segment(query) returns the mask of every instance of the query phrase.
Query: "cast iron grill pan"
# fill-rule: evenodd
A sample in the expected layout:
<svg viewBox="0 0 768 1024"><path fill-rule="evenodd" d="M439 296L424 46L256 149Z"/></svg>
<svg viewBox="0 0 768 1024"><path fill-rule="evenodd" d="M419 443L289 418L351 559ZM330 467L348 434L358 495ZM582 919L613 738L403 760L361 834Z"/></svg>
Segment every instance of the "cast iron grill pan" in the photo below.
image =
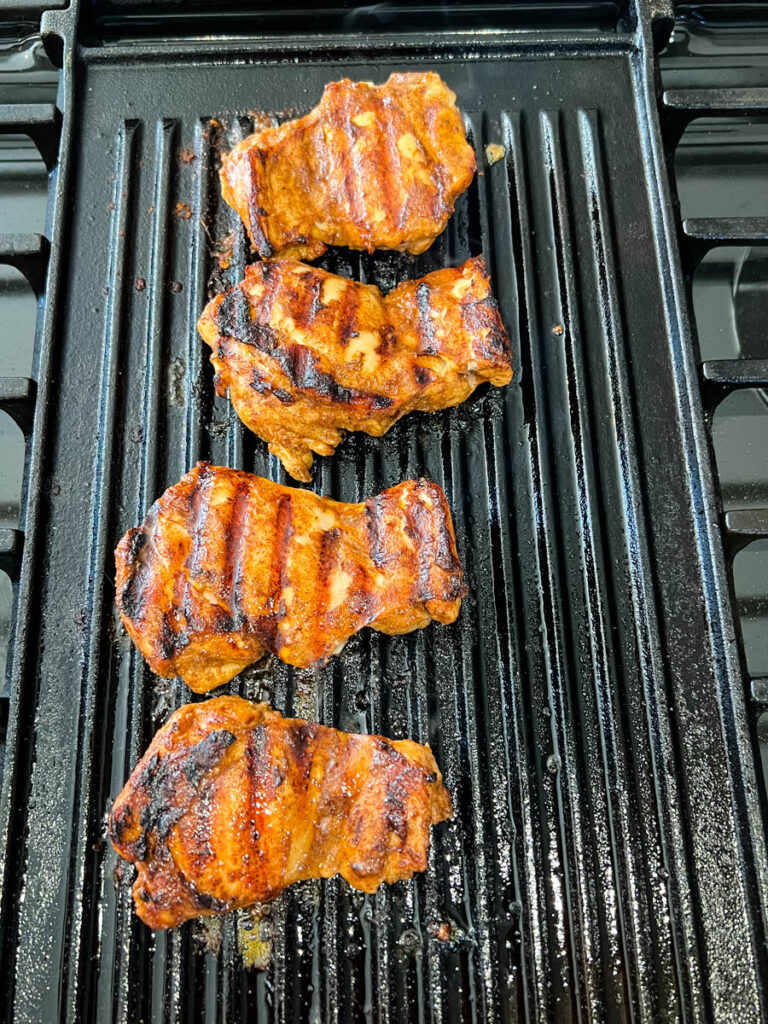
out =
<svg viewBox="0 0 768 1024"><path fill-rule="evenodd" d="M426 53L382 41L369 50L269 52L246 47L80 47L71 70L68 183L45 434L38 438L39 509L25 585L34 614L14 655L16 744L5 782L4 969L9 982L5 1019L19 1021L561 1021L757 1020L765 976L759 896L764 860L750 817L745 765L738 766L739 687L726 653L732 633L701 522L713 500L685 403L685 325L674 302L675 263L669 262L649 90L648 37L641 33L551 47L508 39L492 47L437 43ZM480 170L442 237L421 257L329 251L319 265L383 287L484 253L513 347L516 376L510 388L485 390L453 411L407 417L380 440L352 434L333 458L316 460L313 488L343 501L358 501L407 477L429 476L448 494L470 592L457 623L391 639L366 630L324 669L301 672L273 660L245 672L225 690L337 727L430 742L456 803L455 820L434 830L428 873L365 897L338 880L295 885L261 915L244 912L154 935L132 913L131 870L121 868L104 835L107 810L155 731L176 706L197 698L180 683L155 679L120 628L113 606L113 547L162 491L201 458L291 482L213 389L212 370L194 324L209 295L240 280L250 255L243 230L218 193L218 157L269 115L284 119L312 108L326 82L346 76L383 82L392 70L437 70L458 95ZM484 148L503 145L504 158L490 166ZM267 970L243 967L243 957L267 959Z"/></svg>

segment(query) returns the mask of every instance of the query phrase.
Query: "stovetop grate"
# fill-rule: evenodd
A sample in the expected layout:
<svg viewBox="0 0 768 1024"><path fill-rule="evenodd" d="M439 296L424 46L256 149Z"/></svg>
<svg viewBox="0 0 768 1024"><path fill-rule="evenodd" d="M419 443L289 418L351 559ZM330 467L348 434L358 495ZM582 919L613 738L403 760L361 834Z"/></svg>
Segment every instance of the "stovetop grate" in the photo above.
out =
<svg viewBox="0 0 768 1024"><path fill-rule="evenodd" d="M638 28L621 18L614 32L439 34L431 41L383 33L361 38L226 39L82 45L76 7L44 16L44 37L65 65L49 264L45 240L14 238L0 247L46 294L22 556L19 533L5 545L9 563L20 566L2 806L2 968L8 981L7 1020L666 1020L744 1021L765 1015L764 901L766 861L706 438L694 369L653 91L652 4L637 3ZM114 885L116 858L103 837L106 810L167 711L192 696L179 684L160 686L116 626L110 549L156 497L200 456L282 479L279 467L218 398L193 324L210 291L241 277L247 254L242 231L217 194L216 157L252 127L251 109L309 108L327 81L343 74L381 80L392 69L438 69L457 92L479 158L490 141L505 146L505 159L482 168L444 235L423 258L329 254L326 267L383 285L485 252L515 356L516 382L436 417L409 417L382 440L353 436L317 468L315 488L354 501L408 476L427 474L447 490L471 593L456 627L392 639L365 633L319 673L297 673L279 664L244 674L230 689L338 727L410 736L432 744L459 811L453 824L436 831L428 874L366 898L335 881L294 886L260 922L248 914L152 936L132 914L127 870ZM254 933L272 945L267 971L244 968L242 959L265 954ZM231 265L222 268L210 245L232 233ZM22 417L35 398L25 386L7 385ZM59 124L48 118L48 156Z"/></svg>

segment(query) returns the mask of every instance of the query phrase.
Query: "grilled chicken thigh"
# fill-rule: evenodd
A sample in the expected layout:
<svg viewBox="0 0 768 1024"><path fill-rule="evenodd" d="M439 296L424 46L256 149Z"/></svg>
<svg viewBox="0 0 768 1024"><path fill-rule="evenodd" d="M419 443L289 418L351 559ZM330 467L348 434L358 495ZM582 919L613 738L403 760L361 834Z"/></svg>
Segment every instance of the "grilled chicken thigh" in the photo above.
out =
<svg viewBox="0 0 768 1024"><path fill-rule="evenodd" d="M259 256L315 259L331 244L370 251L380 247L418 253L425 251L446 226L458 197L468 188L476 168L475 154L466 140L464 126L452 92L436 73L392 74L383 86L345 80L328 84L317 107L306 116L249 136L222 158L221 179L223 199L239 213Z"/></svg>
<svg viewBox="0 0 768 1024"><path fill-rule="evenodd" d="M345 504L237 471L200 463L155 503L141 527L127 531L116 551L116 600L125 628L154 671L163 676L180 676L195 692L204 692L227 682L269 650L293 666L308 667L338 652L353 633L368 625L388 634L404 633L436 621L447 624L456 620L465 591L449 509L442 489L426 480L406 481L360 504Z"/></svg>
<svg viewBox="0 0 768 1024"><path fill-rule="evenodd" d="M392 741L378 736L349 734L298 719L285 719L264 704L255 704L237 697L222 697L180 708L159 731L115 803L110 820L110 838L119 855L139 866L133 894L138 916L153 929L169 928L195 916L212 914L271 900L294 881L340 875L353 887L371 893L382 883L405 879L426 868L431 826L452 816L451 800L429 747L408 740Z"/></svg>
<svg viewBox="0 0 768 1024"><path fill-rule="evenodd" d="M381 436L401 417L412 410L433 411L462 403L482 381L502 387L513 377L509 342L498 312L483 259L478 256L458 268L440 269L419 280L404 282L384 297L375 286L362 284L295 261L262 262L248 267L244 281L211 301L201 315L197 329L211 347L219 394L228 393L242 422L265 441L295 479L309 481L313 453L331 455L346 429Z"/></svg>

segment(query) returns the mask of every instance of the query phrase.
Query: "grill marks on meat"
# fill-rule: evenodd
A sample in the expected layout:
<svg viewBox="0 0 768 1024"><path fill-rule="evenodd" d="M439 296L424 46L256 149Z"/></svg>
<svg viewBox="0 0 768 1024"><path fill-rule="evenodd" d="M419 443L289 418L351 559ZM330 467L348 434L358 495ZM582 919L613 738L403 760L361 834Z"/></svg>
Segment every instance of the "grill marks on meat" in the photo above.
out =
<svg viewBox="0 0 768 1024"><path fill-rule="evenodd" d="M217 310L217 322L222 332L237 338L260 354L270 357L285 378L286 388L277 388L272 392L284 405L294 402L293 391L302 391L312 393L334 402L358 405L391 405L386 397L340 385L332 373L322 370L319 356L309 346L289 343L279 329L252 320L247 294L238 286L223 295ZM265 394L271 390L269 378L260 367L255 367L251 384L257 380L260 386L252 388L259 394ZM317 308L313 305L308 311L296 308L294 324L308 326L315 321ZM265 312L272 316L276 297L275 292L276 275L270 271L266 276L270 283ZM218 376L218 391L225 389L226 367L216 367ZM262 264L257 268L248 267L246 273L264 277L264 267L274 265ZM318 277L309 287L323 283ZM299 293L295 297L299 304L304 297ZM352 332L350 327L346 332L347 343ZM221 361L214 355L213 364Z"/></svg>
<svg viewBox="0 0 768 1024"><path fill-rule="evenodd" d="M238 471L200 463L157 501L141 527L128 531L116 550L117 603L125 628L154 671L163 676L180 676L194 691L205 692L228 681L268 650L294 666L309 667L338 652L350 636L367 625L386 633L401 633L426 626L432 619L447 624L456 620L465 591L448 504L440 487L426 480L406 481L361 504L340 503Z"/></svg>
<svg viewBox="0 0 768 1024"><path fill-rule="evenodd" d="M434 411L461 403L482 382L505 386L512 377L510 344L493 297L483 258L469 259L463 266L435 271L419 281L405 282L384 297L379 290L289 259L249 266L243 282L212 300L201 315L197 329L211 348L219 394L228 393L244 424L265 441L295 479L309 481L313 453L331 455L345 431L363 431L378 437L409 411Z"/></svg>
<svg viewBox="0 0 768 1024"><path fill-rule="evenodd" d="M153 929L169 928L198 915L209 915L273 899L285 887L301 879L341 876L353 887L372 893L382 882L395 882L426 870L431 826L452 816L451 800L429 748L408 740L392 741L377 736L348 734L298 719L285 719L264 704L255 704L237 697L222 697L180 708L159 731L115 803L109 825L111 841L119 855L139 867L133 895L138 916Z"/></svg>
<svg viewBox="0 0 768 1024"><path fill-rule="evenodd" d="M377 247L423 253L444 229L458 197L468 188L476 169L475 153L467 142L461 115L455 104L455 95L435 73L394 74L381 86L347 80L327 84L319 105L305 117L253 134L222 158L221 181L223 199L238 212L248 231L254 249L265 259L275 257L318 258L330 244L373 252Z"/></svg>

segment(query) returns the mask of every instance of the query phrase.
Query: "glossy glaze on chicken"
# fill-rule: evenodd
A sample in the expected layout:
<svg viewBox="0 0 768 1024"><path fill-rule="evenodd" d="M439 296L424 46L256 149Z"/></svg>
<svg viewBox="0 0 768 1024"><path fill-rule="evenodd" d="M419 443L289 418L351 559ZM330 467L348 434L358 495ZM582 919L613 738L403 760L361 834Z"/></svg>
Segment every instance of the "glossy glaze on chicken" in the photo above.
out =
<svg viewBox="0 0 768 1024"><path fill-rule="evenodd" d="M331 455L346 431L362 431L379 437L404 415L412 411L432 412L461 403L483 382L505 386L512 377L510 346L494 299L483 259L477 256L457 268L440 269L419 280L406 281L385 296L376 288L291 260L249 265L243 282L212 300L201 315L197 328L211 348L218 392L228 393L239 416L270 448L294 478L308 482L314 453Z"/></svg>
<svg viewBox="0 0 768 1024"><path fill-rule="evenodd" d="M116 599L124 626L154 672L166 677L179 676L195 691L204 692L227 682L268 650L293 666L309 667L338 652L351 635L367 625L389 634L404 633L436 621L449 624L457 618L464 590L449 508L441 488L425 479L406 481L360 504L341 503L236 470L200 463L157 501L140 527L127 531L116 551Z"/></svg>
<svg viewBox="0 0 768 1024"><path fill-rule="evenodd" d="M133 895L138 916L153 929L169 928L195 916L213 914L272 900L287 886L302 879L341 876L355 888L371 893L383 882L398 882L426 869L431 826L452 816L451 799L429 748L409 740L388 740L378 736L349 734L299 719L285 719L267 706L235 697L222 697L180 708L157 734L114 805L109 824L110 838L119 855L139 867Z"/></svg>
<svg viewBox="0 0 768 1024"><path fill-rule="evenodd" d="M253 247L262 258L289 257L314 260L331 244L372 252L377 248L398 249L414 253L424 252L445 228L458 197L468 188L476 169L475 154L467 142L462 117L455 104L456 97L436 73L394 74L381 86L346 79L328 84L317 107L304 117L252 134L222 158L221 181L223 198L238 212L248 231Z"/></svg>

